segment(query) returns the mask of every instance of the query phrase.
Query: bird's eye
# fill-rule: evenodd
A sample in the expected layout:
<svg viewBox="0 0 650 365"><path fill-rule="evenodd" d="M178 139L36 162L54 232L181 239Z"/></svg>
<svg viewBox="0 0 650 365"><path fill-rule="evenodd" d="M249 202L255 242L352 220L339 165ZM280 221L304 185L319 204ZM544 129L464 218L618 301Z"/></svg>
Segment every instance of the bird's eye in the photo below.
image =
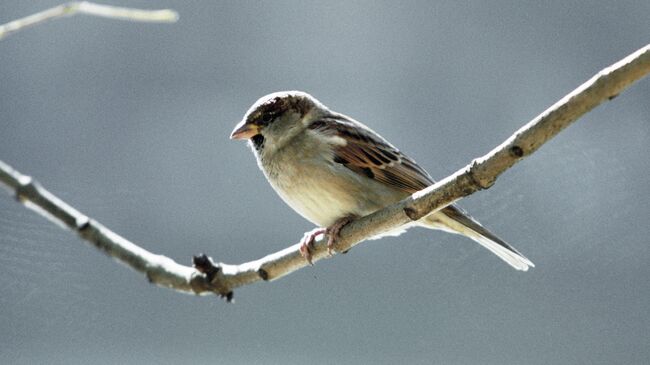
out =
<svg viewBox="0 0 650 365"><path fill-rule="evenodd" d="M273 119L273 115L270 113L266 113L262 115L262 121L265 123L269 123Z"/></svg>

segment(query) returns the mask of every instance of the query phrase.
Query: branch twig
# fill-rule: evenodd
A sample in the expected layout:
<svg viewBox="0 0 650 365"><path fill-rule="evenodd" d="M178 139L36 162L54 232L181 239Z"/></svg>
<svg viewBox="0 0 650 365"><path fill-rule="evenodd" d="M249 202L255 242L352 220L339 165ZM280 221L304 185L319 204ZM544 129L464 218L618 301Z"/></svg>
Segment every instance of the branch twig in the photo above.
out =
<svg viewBox="0 0 650 365"><path fill-rule="evenodd" d="M603 102L612 99L634 82L650 73L650 44L603 70L514 133L510 138L484 156L475 160L452 175L430 187L414 194L409 198L352 222L343 228L340 239L334 247L337 252L346 251L368 238L419 219L461 198L493 185L497 177L516 163L531 154L581 116ZM79 233L81 237L119 261L146 275L152 283L181 291L199 294L213 292L230 299L234 288L260 281L275 280L308 265L301 255L297 244L257 260L237 265L215 264L205 256L195 257L194 268L181 265L164 256L154 254L139 247L74 209L47 191L29 177L21 174L0 161L0 180L27 206ZM313 262L328 257L326 240L324 236L314 244Z"/></svg>
<svg viewBox="0 0 650 365"><path fill-rule="evenodd" d="M156 22L169 23L176 22L178 18L178 14L174 11L169 9L155 10L147 10L103 5L84 1L79 2L69 2L5 24L0 26L0 40L12 34L25 28L45 22L49 20L80 14L130 21L141 22Z"/></svg>

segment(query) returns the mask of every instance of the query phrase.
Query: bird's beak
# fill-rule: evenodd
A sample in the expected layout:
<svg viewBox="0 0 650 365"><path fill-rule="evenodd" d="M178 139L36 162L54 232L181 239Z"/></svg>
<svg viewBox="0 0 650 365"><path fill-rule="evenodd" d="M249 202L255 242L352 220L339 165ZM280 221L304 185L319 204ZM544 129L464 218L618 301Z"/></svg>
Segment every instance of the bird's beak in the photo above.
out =
<svg viewBox="0 0 650 365"><path fill-rule="evenodd" d="M231 134L229 139L249 139L255 135L259 134L259 126L252 124L247 124L245 119L237 124Z"/></svg>

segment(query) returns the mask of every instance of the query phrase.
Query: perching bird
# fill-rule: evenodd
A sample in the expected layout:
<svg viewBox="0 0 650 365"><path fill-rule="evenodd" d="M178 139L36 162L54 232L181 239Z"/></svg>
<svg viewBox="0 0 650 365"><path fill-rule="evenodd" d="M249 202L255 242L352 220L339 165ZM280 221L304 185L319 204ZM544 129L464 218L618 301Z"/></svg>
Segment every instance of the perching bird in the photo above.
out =
<svg viewBox="0 0 650 365"><path fill-rule="evenodd" d="M364 216L403 199L415 192L432 185L434 181L427 172L374 131L358 121L329 109L309 94L297 91L271 93L261 98L248 110L243 119L233 130L230 139L248 139L262 171L273 188L288 205L308 220L323 228L315 230L305 235L301 250L306 259L311 262L309 248L318 234L327 233L329 237L327 245L331 248L342 227L355 218ZM456 206L450 205L419 220L416 225L464 235L474 240L516 269L525 271L535 265L511 246L493 234Z"/></svg>

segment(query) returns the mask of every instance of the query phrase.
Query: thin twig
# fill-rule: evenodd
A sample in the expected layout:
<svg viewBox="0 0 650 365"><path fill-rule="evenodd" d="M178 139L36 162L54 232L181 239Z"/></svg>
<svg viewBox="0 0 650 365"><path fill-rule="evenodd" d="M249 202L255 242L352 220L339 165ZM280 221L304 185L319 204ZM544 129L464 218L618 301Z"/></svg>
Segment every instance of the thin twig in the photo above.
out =
<svg viewBox="0 0 650 365"><path fill-rule="evenodd" d="M430 187L414 194L406 199L353 222L344 227L335 247L336 252L345 251L368 238L417 220L461 198L493 185L497 177L516 163L531 154L581 116L603 102L612 99L633 83L650 73L650 44L606 68L514 133L510 138L484 156L475 160L452 175ZM119 261L144 274L152 283L190 293L199 293L213 292L232 300L232 289L263 280L275 280L308 265L299 250L300 243L257 260L237 265L215 264L205 256L195 258L195 268L181 265L166 257L151 253L139 247L74 209L47 191L29 177L19 173L0 161L0 180L27 206L38 210L63 225L78 232L83 238ZM315 262L328 257L327 240L324 236L314 244L312 260Z"/></svg>
<svg viewBox="0 0 650 365"><path fill-rule="evenodd" d="M31 26L36 25L54 19L80 14L137 22L151 22L172 23L178 21L178 14L174 11L169 9L155 10L146 10L97 4L90 2L82 1L80 2L71 2L63 4L57 6L2 25L0 25L0 40L14 33Z"/></svg>

